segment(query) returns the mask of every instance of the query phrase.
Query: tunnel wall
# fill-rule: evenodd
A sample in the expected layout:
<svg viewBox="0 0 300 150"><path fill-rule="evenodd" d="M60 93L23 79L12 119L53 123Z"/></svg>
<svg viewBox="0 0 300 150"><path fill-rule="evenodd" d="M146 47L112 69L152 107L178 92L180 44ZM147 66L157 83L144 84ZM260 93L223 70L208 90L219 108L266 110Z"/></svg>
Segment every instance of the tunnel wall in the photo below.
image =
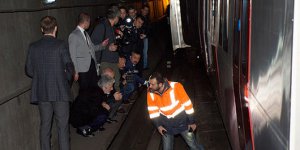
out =
<svg viewBox="0 0 300 150"><path fill-rule="evenodd" d="M31 105L30 103L30 87L31 79L26 76L24 72L25 62L28 46L32 42L38 40L42 35L40 31L39 22L42 17L46 15L51 15L57 18L58 24L58 38L67 40L69 34L76 26L76 18L80 12L86 12L92 15L92 19L99 15L103 16L106 9L110 4L115 2L118 0L59 0L53 5L46 7L42 5L41 1L35 0L2 0L0 3L0 26L1 30L0 43L0 82L1 80L0 89L0 150L39 150L39 116L37 106ZM52 141L54 149L57 149L57 140L56 134L53 134Z"/></svg>
<svg viewBox="0 0 300 150"><path fill-rule="evenodd" d="M53 5L44 6L41 0L1 0L0 5L0 27L1 31L0 42L0 82L1 80L0 89L0 150L39 150L39 114L37 106L30 104L30 89L31 79L25 75L25 62L29 44L39 39L42 35L40 31L39 21L43 16L48 15L54 16L58 22L58 39L67 40L69 34L75 29L77 17L80 12L88 12L91 16L91 22L98 16L104 16L107 8L111 4L117 3L120 0L59 0ZM163 16L165 11L168 0L152 0L147 3L150 7L150 16L153 22ZM58 149L58 144L56 130L54 121L52 133L52 144L54 150ZM123 5L131 5L135 7L139 10L141 6L141 0L127 0ZM75 85L72 89L76 89Z"/></svg>

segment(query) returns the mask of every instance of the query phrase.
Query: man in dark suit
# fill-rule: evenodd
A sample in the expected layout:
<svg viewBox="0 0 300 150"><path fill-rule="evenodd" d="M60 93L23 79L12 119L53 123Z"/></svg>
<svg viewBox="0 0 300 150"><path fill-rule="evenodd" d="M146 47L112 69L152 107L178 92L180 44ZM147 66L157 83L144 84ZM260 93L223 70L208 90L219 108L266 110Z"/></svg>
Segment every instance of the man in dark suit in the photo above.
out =
<svg viewBox="0 0 300 150"><path fill-rule="evenodd" d="M98 78L96 68L96 62L95 51L97 51L104 50L107 44L108 44L108 40L106 40L100 43L97 44L99 45L94 45L90 38L90 37L85 30L89 28L90 24L90 17L88 14L84 13L80 13L78 19L78 24L75 30L73 30L69 37L68 42L69 40L69 49L72 61L73 61L76 73L74 79L76 82L78 79L80 89L80 93L79 94L92 88L98 88L97 84L98 80Z"/></svg>
<svg viewBox="0 0 300 150"><path fill-rule="evenodd" d="M40 125L40 138L41 150L51 150L50 142L52 118L53 114L57 125L58 135L60 150L70 150L69 141L69 126L68 122L69 116L69 102L71 99L70 87L68 83L68 77L73 76L74 74L74 68L68 50L63 40L56 39L57 26L57 22L55 18L51 16L46 16L41 19L41 30L44 35L41 39L31 44L30 43L26 63L26 72L28 76L32 78L31 99L31 103L38 104L40 115L41 124Z"/></svg>

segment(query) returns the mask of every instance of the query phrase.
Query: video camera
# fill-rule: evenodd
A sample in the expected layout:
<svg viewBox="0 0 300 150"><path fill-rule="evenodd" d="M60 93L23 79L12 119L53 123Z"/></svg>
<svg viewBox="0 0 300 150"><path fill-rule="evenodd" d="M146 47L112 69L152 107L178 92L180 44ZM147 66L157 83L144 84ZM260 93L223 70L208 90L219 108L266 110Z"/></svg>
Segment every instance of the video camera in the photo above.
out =
<svg viewBox="0 0 300 150"><path fill-rule="evenodd" d="M120 25L120 29L123 33L123 36L119 35L116 36L116 40L118 45L122 46L123 45L129 45L133 40L133 31L134 29L133 24L134 20L130 17L129 16L124 19L124 20Z"/></svg>
<svg viewBox="0 0 300 150"><path fill-rule="evenodd" d="M137 70L128 70L126 73L126 81L129 82L134 82L135 81L135 77L133 76L135 76L140 72Z"/></svg>

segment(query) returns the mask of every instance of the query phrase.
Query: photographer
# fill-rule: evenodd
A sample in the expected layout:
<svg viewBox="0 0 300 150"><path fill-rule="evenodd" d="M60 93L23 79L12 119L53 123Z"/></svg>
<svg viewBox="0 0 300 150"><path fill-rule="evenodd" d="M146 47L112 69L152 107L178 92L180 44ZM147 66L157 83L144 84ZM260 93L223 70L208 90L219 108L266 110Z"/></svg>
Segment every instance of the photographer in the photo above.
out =
<svg viewBox="0 0 300 150"><path fill-rule="evenodd" d="M123 37L121 41L121 52L120 50L121 55L128 56L130 55L132 51L137 51L142 52L143 46L143 39L145 38L145 34L143 34L141 28L145 20L143 16L137 16L135 20L133 22L133 19L129 17L126 18L126 23L125 28L123 32Z"/></svg>
<svg viewBox="0 0 300 150"><path fill-rule="evenodd" d="M119 22L114 26L121 31L125 30L124 29L125 23L125 18L127 18L127 11L126 7L122 6L119 7L120 15ZM121 34L123 33L119 33L117 34Z"/></svg>
<svg viewBox="0 0 300 150"><path fill-rule="evenodd" d="M136 67L140 60L141 56L140 52L134 51L132 53L131 51L131 56L127 58L125 67L122 73L123 85L124 85L122 91L123 89L123 103L125 104L129 103L128 99L132 93L136 90L139 85L146 85L147 83L143 78L138 75L139 71L140 72Z"/></svg>

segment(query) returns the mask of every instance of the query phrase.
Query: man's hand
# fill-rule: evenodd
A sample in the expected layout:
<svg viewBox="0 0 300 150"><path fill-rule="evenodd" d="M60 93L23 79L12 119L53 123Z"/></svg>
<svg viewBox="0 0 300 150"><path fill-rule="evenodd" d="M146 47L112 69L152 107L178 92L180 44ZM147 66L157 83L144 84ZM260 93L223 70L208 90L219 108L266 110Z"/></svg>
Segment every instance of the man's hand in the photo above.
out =
<svg viewBox="0 0 300 150"><path fill-rule="evenodd" d="M80 74L76 73L74 75L74 81L78 81L79 77L79 75Z"/></svg>
<svg viewBox="0 0 300 150"><path fill-rule="evenodd" d="M106 47L108 45L109 39L108 37L106 40L105 38L104 42L103 40L101 44L102 47Z"/></svg>
<svg viewBox="0 0 300 150"><path fill-rule="evenodd" d="M147 86L148 88L149 84L149 81L145 81L143 85Z"/></svg>
<svg viewBox="0 0 300 150"><path fill-rule="evenodd" d="M122 100L122 94L119 92L115 92L114 95L115 100L117 101Z"/></svg>
<svg viewBox="0 0 300 150"><path fill-rule="evenodd" d="M197 124L190 124L192 125L188 125L188 130L192 129L192 131L195 131L197 126L195 125Z"/></svg>
<svg viewBox="0 0 300 150"><path fill-rule="evenodd" d="M126 79L127 74L126 73L121 76L123 77L121 78Z"/></svg>
<svg viewBox="0 0 300 150"><path fill-rule="evenodd" d="M143 39L147 36L145 34L140 34L140 39Z"/></svg>
<svg viewBox="0 0 300 150"><path fill-rule="evenodd" d="M168 132L167 131L164 127L160 126L159 125L158 130L161 135L164 135L164 132Z"/></svg>
<svg viewBox="0 0 300 150"><path fill-rule="evenodd" d="M126 79L125 81L124 79L122 82L123 85L126 85L127 83Z"/></svg>
<svg viewBox="0 0 300 150"><path fill-rule="evenodd" d="M118 46L113 43L112 42L109 46L109 51L116 51L118 47Z"/></svg>
<svg viewBox="0 0 300 150"><path fill-rule="evenodd" d="M118 34L122 37L123 37L123 32L120 30L118 30L117 33Z"/></svg>
<svg viewBox="0 0 300 150"><path fill-rule="evenodd" d="M102 102L102 108L103 106L106 110L110 110L110 106L105 102Z"/></svg>
<svg viewBox="0 0 300 150"><path fill-rule="evenodd" d="M121 32L122 31L124 31L125 27L125 25L120 25Z"/></svg>

